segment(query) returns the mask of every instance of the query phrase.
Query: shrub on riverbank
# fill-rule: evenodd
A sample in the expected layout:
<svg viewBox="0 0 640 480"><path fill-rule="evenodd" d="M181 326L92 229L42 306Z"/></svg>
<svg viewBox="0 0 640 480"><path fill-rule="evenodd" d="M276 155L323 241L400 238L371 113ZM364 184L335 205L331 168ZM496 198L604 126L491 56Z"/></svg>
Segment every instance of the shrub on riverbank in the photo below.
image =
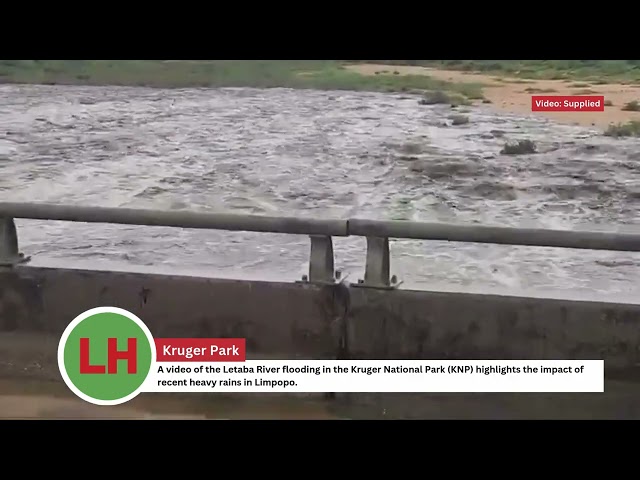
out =
<svg viewBox="0 0 640 480"><path fill-rule="evenodd" d="M426 92L422 99L418 102L422 105L430 105L447 104L453 107L464 105L471 105L471 101L463 95L457 94L453 94L441 91L433 91L431 92Z"/></svg>
<svg viewBox="0 0 640 480"><path fill-rule="evenodd" d="M640 111L640 104L638 101L634 100L634 101L629 102L622 107L621 110L624 111L633 111L635 112Z"/></svg>
<svg viewBox="0 0 640 480"><path fill-rule="evenodd" d="M640 121L630 121L626 123L611 124L604 133L605 136L618 137L640 137Z"/></svg>

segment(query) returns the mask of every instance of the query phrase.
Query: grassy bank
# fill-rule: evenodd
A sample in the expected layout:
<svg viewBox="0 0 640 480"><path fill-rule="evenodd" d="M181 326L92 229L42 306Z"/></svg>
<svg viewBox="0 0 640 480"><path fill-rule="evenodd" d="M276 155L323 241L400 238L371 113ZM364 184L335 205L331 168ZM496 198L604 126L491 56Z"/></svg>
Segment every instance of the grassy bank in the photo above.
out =
<svg viewBox="0 0 640 480"><path fill-rule="evenodd" d="M115 85L164 87L169 88L192 87L277 87L398 92L416 90L442 90L460 93L471 99L482 98L482 85L469 83L453 84L418 75L412 76L394 74L393 69L377 76L366 76L344 69L341 61L306 61L224 60L202 61L120 60L107 61L100 60L0 60L0 83L58 84Z"/></svg>
<svg viewBox="0 0 640 480"><path fill-rule="evenodd" d="M339 61L287 60L216 60L204 61L116 60L0 60L0 83L119 85L164 87L277 87L381 91L446 90L463 94L470 98L481 98L482 85L477 83L453 84L432 79L423 75L396 75L392 65L416 65L464 71L476 71L494 75L536 79L575 79L596 83L640 83L640 60L380 60ZM363 75L344 69L344 63L387 63L390 68L374 76Z"/></svg>
<svg viewBox="0 0 640 480"><path fill-rule="evenodd" d="M553 80L574 79L603 84L610 83L640 83L640 60L366 60L361 62L380 63L392 65L414 65L464 71L475 71L490 74L510 76L531 79L546 79Z"/></svg>

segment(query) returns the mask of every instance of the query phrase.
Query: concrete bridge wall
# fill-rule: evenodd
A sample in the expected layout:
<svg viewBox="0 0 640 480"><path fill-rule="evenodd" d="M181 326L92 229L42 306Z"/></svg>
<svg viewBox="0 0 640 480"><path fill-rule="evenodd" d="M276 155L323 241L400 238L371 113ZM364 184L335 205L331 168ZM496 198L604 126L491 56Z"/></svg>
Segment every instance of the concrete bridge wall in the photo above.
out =
<svg viewBox="0 0 640 480"><path fill-rule="evenodd" d="M76 315L92 307L110 305L124 308L140 315L156 337L245 337L250 356L271 358L454 359L605 359L607 371L607 394L591 395L346 395L343 399L351 417L387 415L404 418L453 417L570 417L590 415L600 418L640 418L640 386L635 386L636 366L640 364L640 305L487 295L399 290L388 291L353 287L229 280L193 277L46 268L24 266L0 271L0 376L20 376L60 381L55 356L59 334Z"/></svg>

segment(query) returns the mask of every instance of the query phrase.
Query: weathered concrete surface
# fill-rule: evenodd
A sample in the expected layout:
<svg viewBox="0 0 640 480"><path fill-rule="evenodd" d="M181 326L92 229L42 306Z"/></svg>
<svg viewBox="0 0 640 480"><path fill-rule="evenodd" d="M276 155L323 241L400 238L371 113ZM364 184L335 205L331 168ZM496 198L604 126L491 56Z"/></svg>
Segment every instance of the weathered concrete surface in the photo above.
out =
<svg viewBox="0 0 640 480"><path fill-rule="evenodd" d="M351 289L351 310L348 321L348 349L353 358L381 358L500 359L606 359L606 367L629 368L640 364L640 305L488 295L394 290L385 294L375 290Z"/></svg>
<svg viewBox="0 0 640 480"><path fill-rule="evenodd" d="M57 339L67 324L78 314L92 307L110 305L124 308L140 315L156 337L236 336L246 338L250 356L279 358L510 359L605 359L607 371L606 394L579 395L503 395L485 394L463 395L340 395L330 408L337 417L364 418L640 418L640 374L640 305L455 293L374 290L349 287L319 287L309 285L63 269L51 269L22 266L12 271L0 272L0 378L32 378L60 382L56 359Z"/></svg>
<svg viewBox="0 0 640 480"><path fill-rule="evenodd" d="M246 337L248 350L255 353L285 354L289 356L303 356L333 358L337 347L333 318L333 293L331 288L321 289L284 283L231 281L204 278L36 268L26 267L0 273L0 331L40 332L60 335L68 323L81 312L97 306L116 306L129 310L142 318L156 337Z"/></svg>

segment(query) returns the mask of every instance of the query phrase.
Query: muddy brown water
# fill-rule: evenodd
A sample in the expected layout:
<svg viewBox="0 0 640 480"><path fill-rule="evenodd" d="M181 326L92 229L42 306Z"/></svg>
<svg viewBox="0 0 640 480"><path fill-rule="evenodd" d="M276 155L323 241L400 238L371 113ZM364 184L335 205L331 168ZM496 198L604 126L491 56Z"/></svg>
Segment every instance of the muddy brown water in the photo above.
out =
<svg viewBox="0 0 640 480"><path fill-rule="evenodd" d="M637 232L640 209L640 139L611 139L580 127L556 124L543 119L493 113L488 106L468 108L469 125L451 126L449 106L419 106L415 97L372 93L302 91L283 89L212 89L158 90L137 88L28 86L0 86L0 200L44 201L103 206L201 210L315 217L362 217L572 229L606 229ZM19 221L22 248L38 262L52 261L89 263L94 266L162 266L228 276L265 276L296 280L307 269L308 239L297 236L31 221ZM514 289L578 290L625 294L638 291L640 255L636 254L398 240L393 242L393 270L410 286L478 287ZM354 279L363 274L364 240L350 237L336 241L336 263ZM541 154L508 157L499 153L506 140L534 139Z"/></svg>
<svg viewBox="0 0 640 480"><path fill-rule="evenodd" d="M140 88L27 86L0 85L0 201L38 201L100 206L195 210L321 218L350 217L486 224L508 226L640 232L640 140L604 138L599 132L537 118L493 112L488 105L464 110L470 121L467 125L451 126L449 106L421 106L413 96L370 93L302 91L283 89L202 89L160 90ZM150 267L217 276L295 280L307 272L308 239L296 236L19 220L18 225L22 250L33 257L33 264L87 266L94 268L140 269ZM540 292L638 300L640 254L396 240L392 241L392 269L409 287ZM349 238L336 240L336 263L353 280L363 275L364 239ZM505 140L534 139L540 153L520 156L500 155ZM27 387L3 383L0 390L19 397ZM49 397L48 390L35 395Z"/></svg>
<svg viewBox="0 0 640 480"><path fill-rule="evenodd" d="M205 89L159 90L140 88L31 86L0 86L0 200L60 202L87 205L220 211L257 214L416 220L569 229L605 229L637 232L640 209L640 140L612 139L580 127L555 124L547 120L492 112L488 105L468 109L469 125L451 126L449 106L419 106L415 97L373 93L303 91L283 89ZM296 236L35 221L19 221L22 248L38 263L51 262L87 264L93 267L153 266L224 276L298 279L307 269L308 239ZM392 269L409 286L455 288L464 287L633 294L640 279L640 254L394 240ZM350 238L336 240L336 265L355 279L363 274L364 239ZM506 140L534 139L541 154L508 157L499 153Z"/></svg>

